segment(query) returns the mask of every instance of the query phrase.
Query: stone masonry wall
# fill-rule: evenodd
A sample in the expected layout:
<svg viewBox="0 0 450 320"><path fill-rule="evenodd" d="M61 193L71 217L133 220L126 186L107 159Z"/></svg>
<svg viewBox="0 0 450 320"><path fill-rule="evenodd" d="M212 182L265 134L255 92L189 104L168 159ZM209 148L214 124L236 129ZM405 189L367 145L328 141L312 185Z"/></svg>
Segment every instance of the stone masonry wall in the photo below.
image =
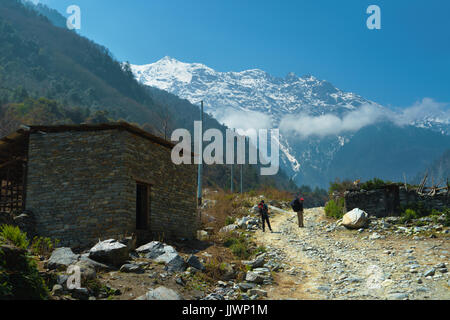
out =
<svg viewBox="0 0 450 320"><path fill-rule="evenodd" d="M170 149L124 130L104 130L102 131L72 131L60 133L32 134L30 138L26 209L32 211L36 218L36 228L39 235L60 239L62 245L86 247L92 245L100 239L114 238L136 231L136 181L151 183L150 221L149 228L152 235L192 238L196 233L195 170L194 166L174 166L170 159Z"/></svg>
<svg viewBox="0 0 450 320"><path fill-rule="evenodd" d="M36 134L30 134L26 208L34 213L36 220L36 228L39 235L60 239L62 245L83 246L95 243L98 239L117 236L133 227L129 212L126 208L125 198L120 196L127 182L125 174L123 133L117 130L106 131L72 131L60 133Z"/></svg>
<svg viewBox="0 0 450 320"><path fill-rule="evenodd" d="M449 206L450 202L450 198L448 194L439 194L434 196L420 195L413 190L406 190L403 186L396 188L383 188L367 191L363 190L353 191L346 191L344 195L345 205L346 212L358 207L370 215L378 217L395 216L400 214L399 208L421 202L426 208L439 210L440 211Z"/></svg>
<svg viewBox="0 0 450 320"><path fill-rule="evenodd" d="M176 165L172 163L170 150L162 146L125 131L126 139L124 163L127 169L128 180L124 191L128 204L128 210L135 210L136 188L136 181L147 183L151 186L150 201L150 217L149 226L153 239L182 238L192 239L196 237L197 223L196 195L197 181L197 171L195 165Z"/></svg>

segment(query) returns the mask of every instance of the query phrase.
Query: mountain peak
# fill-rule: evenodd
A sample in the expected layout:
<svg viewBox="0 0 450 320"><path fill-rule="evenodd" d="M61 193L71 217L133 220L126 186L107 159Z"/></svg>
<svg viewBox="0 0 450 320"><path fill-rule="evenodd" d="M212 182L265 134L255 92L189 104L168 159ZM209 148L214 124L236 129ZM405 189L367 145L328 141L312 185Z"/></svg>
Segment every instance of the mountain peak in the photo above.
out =
<svg viewBox="0 0 450 320"><path fill-rule="evenodd" d="M286 75L285 80L290 82L291 81L296 81L298 80L298 76L293 72L290 72Z"/></svg>
<svg viewBox="0 0 450 320"><path fill-rule="evenodd" d="M181 62L176 59L169 56L165 56L158 61L157 62L157 63L162 62Z"/></svg>
<svg viewBox="0 0 450 320"><path fill-rule="evenodd" d="M295 114L301 111L314 114L321 114L331 111L337 113L348 110L348 105L360 105L368 101L357 95L347 94L320 80L311 75L299 77L291 71L284 79L275 77L263 70L257 69L251 69L238 72L219 72L199 63L189 63L181 62L169 56L165 56L157 62L147 65L132 65L131 68L138 81L144 84L168 91L192 102L204 100L207 106L207 110L220 121L226 121L229 116L229 110L262 112L272 118L276 124L285 114Z"/></svg>

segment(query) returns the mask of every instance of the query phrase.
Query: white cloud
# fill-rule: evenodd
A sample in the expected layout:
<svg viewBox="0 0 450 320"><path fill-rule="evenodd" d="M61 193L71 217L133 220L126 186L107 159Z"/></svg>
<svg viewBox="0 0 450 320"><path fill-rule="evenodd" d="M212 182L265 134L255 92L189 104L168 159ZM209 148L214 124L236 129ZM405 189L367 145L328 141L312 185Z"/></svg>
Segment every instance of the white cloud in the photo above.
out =
<svg viewBox="0 0 450 320"><path fill-rule="evenodd" d="M368 125L375 123L386 116L385 111L381 108L377 106L367 104L354 111L349 112L342 117L339 117L333 114L326 114L314 117L314 116L305 115L303 116L289 115L283 118L280 123L280 130L284 132L294 132L298 134L302 137L306 137L315 135L321 137L329 135L337 135L343 132L350 131L356 131Z"/></svg>
<svg viewBox="0 0 450 320"><path fill-rule="evenodd" d="M450 123L450 113L449 104L437 102L430 98L425 98L408 108L392 110L375 105L367 104L362 106L356 110L347 113L343 116L339 117L333 114L326 114L318 116L300 115L289 115L284 117L280 123L280 131L285 132L293 132L304 138L311 136L317 136L322 137L330 135L338 135L345 132L354 132L364 127L380 121L390 121L395 124L401 126L429 118L446 123Z"/></svg>
<svg viewBox="0 0 450 320"><path fill-rule="evenodd" d="M448 122L450 118L450 108L449 104L437 102L430 98L425 98L421 101L417 102L412 106L408 108L404 109L400 109L395 111L395 115L393 119L393 122L399 125L405 125L410 123L428 118L440 119L444 122Z"/></svg>

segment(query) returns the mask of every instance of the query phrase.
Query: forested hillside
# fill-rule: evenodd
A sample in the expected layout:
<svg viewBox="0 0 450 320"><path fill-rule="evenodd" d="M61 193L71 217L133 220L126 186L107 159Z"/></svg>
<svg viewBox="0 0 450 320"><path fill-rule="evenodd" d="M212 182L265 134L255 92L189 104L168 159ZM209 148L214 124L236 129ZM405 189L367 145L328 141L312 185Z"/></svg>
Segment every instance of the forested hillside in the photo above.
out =
<svg viewBox="0 0 450 320"><path fill-rule="evenodd" d="M141 85L134 78L128 66L117 61L107 49L67 29L55 26L44 14L51 14L51 20L61 21L56 12L41 5L38 12L30 5L23 5L19 0L0 0L0 135L4 135L14 130L21 124L43 124L97 122L124 120L142 127L149 132L168 138L175 128L186 128L192 132L193 122L200 118L200 111L198 107L169 93ZM297 187L281 172L275 177L260 177L258 166L245 166L244 177L246 190L267 186L292 190ZM205 167L205 185L228 189L230 184L230 167L222 165ZM223 131L227 128L208 115L205 115L205 128L215 127ZM239 180L236 176L236 187Z"/></svg>

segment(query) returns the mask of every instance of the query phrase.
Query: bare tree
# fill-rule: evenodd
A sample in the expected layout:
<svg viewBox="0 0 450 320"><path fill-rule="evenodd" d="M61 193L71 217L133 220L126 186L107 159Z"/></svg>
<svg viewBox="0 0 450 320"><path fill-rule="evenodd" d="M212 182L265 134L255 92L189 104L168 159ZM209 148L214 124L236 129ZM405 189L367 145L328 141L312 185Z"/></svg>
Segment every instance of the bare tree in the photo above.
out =
<svg viewBox="0 0 450 320"><path fill-rule="evenodd" d="M158 129L158 132L159 130L161 134L164 139L167 140L168 131L170 130L171 122L170 116L168 111L165 109L162 116L161 117L161 129Z"/></svg>
<svg viewBox="0 0 450 320"><path fill-rule="evenodd" d="M19 128L21 124L21 122L16 119L12 114L11 112L0 107L0 136L2 137L7 135L11 133Z"/></svg>

